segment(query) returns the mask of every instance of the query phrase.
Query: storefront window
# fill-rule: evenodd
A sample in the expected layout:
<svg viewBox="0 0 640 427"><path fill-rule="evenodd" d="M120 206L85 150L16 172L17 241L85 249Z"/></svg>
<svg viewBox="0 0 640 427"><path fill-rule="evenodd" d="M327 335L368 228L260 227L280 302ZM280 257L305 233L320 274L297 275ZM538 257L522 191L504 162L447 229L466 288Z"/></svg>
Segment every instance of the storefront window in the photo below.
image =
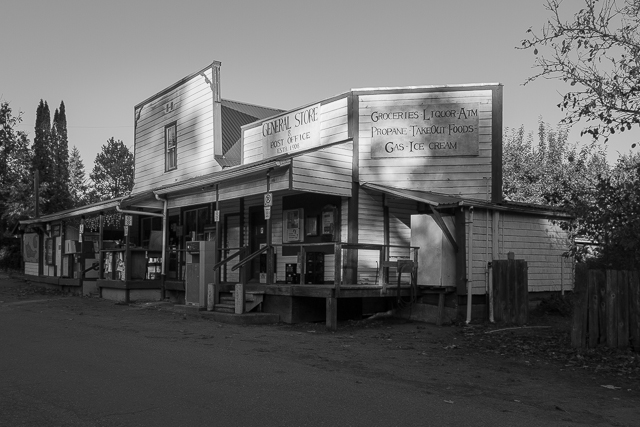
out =
<svg viewBox="0 0 640 427"><path fill-rule="evenodd" d="M209 212L207 206L202 208L185 211L184 216L185 219L184 224L185 236L187 241L201 241L205 240L205 226L208 222L209 216Z"/></svg>

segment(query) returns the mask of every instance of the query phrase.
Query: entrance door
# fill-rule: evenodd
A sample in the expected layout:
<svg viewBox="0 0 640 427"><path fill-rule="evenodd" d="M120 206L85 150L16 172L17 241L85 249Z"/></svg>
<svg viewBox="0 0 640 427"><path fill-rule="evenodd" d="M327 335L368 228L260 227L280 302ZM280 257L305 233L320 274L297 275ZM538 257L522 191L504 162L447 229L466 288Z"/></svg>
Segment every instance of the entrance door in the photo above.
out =
<svg viewBox="0 0 640 427"><path fill-rule="evenodd" d="M267 243L267 232L266 221L264 217L264 213L262 207L258 210L252 210L250 216L250 234L249 239L251 253L253 253L261 248L261 246ZM250 275L249 280L259 280L262 269L266 272L266 256L255 257L251 262ZM264 266L260 265L263 263L265 264Z"/></svg>

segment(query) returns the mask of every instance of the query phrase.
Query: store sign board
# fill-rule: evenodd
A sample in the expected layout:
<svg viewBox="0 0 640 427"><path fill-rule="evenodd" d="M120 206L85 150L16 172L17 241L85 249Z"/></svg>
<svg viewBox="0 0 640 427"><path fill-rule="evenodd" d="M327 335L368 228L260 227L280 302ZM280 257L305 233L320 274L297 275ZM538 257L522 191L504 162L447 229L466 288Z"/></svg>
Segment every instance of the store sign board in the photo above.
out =
<svg viewBox="0 0 640 427"><path fill-rule="evenodd" d="M268 158L315 147L320 145L320 103L306 107L264 122L262 124L262 139L264 158Z"/></svg>
<svg viewBox="0 0 640 427"><path fill-rule="evenodd" d="M367 114L370 124L369 134L372 138L371 155L374 158L446 157L451 156L475 156L479 154L479 104L471 102L440 102L430 99L424 101L422 105L408 105L396 104L382 107L370 108Z"/></svg>

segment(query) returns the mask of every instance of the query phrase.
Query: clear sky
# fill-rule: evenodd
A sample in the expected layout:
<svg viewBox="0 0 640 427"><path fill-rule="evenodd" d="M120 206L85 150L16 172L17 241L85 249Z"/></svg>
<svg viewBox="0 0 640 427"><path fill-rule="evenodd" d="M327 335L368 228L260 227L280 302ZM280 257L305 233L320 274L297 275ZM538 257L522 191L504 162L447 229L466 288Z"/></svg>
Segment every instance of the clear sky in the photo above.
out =
<svg viewBox="0 0 640 427"><path fill-rule="evenodd" d="M9 102L15 112L24 112L21 128L33 139L36 109L40 99L47 100L52 114L63 99L67 111L69 146L78 146L88 175L101 146L112 136L133 148L133 106L215 60L221 61L221 90L223 98L288 110L356 88L472 83L502 83L504 87L504 126L518 127L523 123L528 131L535 131L538 115L553 125L563 117L557 106L566 87L556 81L537 81L526 86L521 85L533 72L534 53L517 49L529 26L539 30L548 17L541 0L393 0L253 1L189 0L171 1L103 0L2 0L0 7L0 100ZM640 131L635 129L609 142L609 160L617 158L617 152L628 152L632 142L640 142ZM580 0L564 0L567 10L577 8ZM572 142L580 139L577 128L571 135Z"/></svg>

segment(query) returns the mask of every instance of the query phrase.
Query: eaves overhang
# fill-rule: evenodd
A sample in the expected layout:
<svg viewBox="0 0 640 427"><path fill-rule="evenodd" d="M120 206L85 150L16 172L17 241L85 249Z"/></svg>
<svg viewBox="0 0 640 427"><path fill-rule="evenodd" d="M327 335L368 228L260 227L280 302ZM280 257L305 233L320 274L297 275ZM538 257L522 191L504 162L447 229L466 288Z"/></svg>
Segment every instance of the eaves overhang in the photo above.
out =
<svg viewBox="0 0 640 427"><path fill-rule="evenodd" d="M36 218L18 221L20 225L27 225L42 224L64 219L101 212L102 211L116 208L125 197L117 198L88 205L78 208L71 209L41 216Z"/></svg>

